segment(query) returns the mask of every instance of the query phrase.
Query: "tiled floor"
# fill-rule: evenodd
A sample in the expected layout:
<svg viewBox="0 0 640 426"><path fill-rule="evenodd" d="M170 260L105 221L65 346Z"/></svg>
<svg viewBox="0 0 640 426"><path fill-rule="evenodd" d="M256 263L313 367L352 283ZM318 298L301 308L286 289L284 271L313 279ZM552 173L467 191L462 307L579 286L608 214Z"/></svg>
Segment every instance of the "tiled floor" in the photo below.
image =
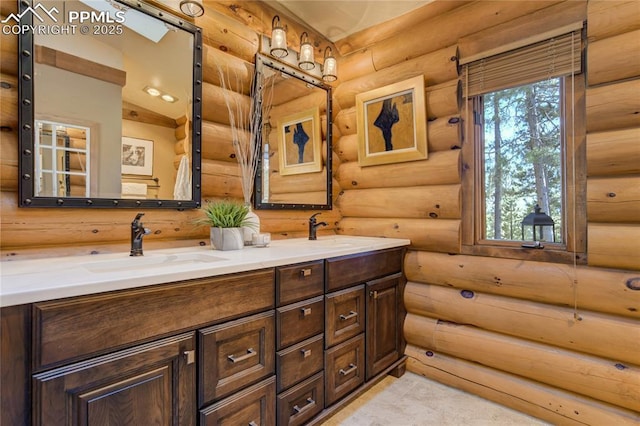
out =
<svg viewBox="0 0 640 426"><path fill-rule="evenodd" d="M406 372L401 378L387 377L352 403L325 422L323 426L473 426L540 426L549 424L542 421L473 395L427 379L411 372Z"/></svg>

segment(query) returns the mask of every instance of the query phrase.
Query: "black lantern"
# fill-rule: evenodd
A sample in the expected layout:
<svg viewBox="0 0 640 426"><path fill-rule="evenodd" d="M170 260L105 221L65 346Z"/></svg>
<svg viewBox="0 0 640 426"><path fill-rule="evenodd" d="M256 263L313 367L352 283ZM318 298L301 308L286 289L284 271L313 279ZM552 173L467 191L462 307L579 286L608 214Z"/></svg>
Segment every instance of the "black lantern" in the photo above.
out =
<svg viewBox="0 0 640 426"><path fill-rule="evenodd" d="M553 242L555 242L555 225L552 218L543 212L541 212L541 208L536 204L534 212L527 215L521 223L522 231L522 238L524 241L525 230L525 226L528 226L532 227L533 235L533 241L541 241L544 235L545 227L551 227L553 238Z"/></svg>

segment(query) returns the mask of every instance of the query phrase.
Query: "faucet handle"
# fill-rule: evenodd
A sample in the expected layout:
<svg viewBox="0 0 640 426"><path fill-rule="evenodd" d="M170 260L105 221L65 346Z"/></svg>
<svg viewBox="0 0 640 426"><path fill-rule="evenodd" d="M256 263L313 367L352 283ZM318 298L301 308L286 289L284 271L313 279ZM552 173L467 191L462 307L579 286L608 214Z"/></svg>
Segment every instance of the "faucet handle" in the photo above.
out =
<svg viewBox="0 0 640 426"><path fill-rule="evenodd" d="M309 219L310 224L311 223L315 223L316 221L316 216L320 215L322 213L320 212L316 212L318 213L314 213Z"/></svg>
<svg viewBox="0 0 640 426"><path fill-rule="evenodd" d="M132 222L132 226L138 226L140 224L140 220L142 216L144 216L145 213L138 213L135 218Z"/></svg>

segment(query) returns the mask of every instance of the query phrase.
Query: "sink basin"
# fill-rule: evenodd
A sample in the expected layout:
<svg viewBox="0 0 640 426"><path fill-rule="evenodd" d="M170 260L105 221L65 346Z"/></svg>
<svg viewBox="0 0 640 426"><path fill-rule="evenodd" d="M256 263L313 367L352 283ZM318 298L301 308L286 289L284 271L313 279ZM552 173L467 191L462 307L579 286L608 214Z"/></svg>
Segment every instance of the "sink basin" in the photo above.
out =
<svg viewBox="0 0 640 426"><path fill-rule="evenodd" d="M181 253L177 254L154 254L135 257L130 256L117 259L113 259L84 264L83 267L91 272L98 273L102 273L153 268L182 265L186 264L209 263L228 260L227 259L203 253Z"/></svg>

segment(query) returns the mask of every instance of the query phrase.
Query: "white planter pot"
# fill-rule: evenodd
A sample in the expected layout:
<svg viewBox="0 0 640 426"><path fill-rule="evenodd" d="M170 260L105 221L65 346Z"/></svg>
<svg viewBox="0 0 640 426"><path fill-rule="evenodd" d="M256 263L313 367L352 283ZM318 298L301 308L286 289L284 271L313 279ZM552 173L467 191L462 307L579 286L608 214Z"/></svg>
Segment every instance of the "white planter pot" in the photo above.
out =
<svg viewBox="0 0 640 426"><path fill-rule="evenodd" d="M225 251L228 250L236 250L244 248L244 238L242 228L228 228L210 227L210 239L212 248Z"/></svg>

